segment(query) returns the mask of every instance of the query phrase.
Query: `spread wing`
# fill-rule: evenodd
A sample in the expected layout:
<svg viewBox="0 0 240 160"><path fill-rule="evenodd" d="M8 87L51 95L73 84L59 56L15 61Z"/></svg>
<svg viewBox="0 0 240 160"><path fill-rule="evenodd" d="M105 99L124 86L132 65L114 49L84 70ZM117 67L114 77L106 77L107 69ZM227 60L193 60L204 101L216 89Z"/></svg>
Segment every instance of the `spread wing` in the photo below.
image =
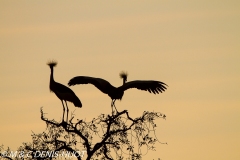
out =
<svg viewBox="0 0 240 160"><path fill-rule="evenodd" d="M147 80L134 80L136 81L131 81L126 83L120 87L118 88L120 89L124 90L122 91L132 88L136 88L140 90L144 90L150 92L150 93L159 94L161 91L161 93L167 89L167 84L164 83L159 81Z"/></svg>
<svg viewBox="0 0 240 160"><path fill-rule="evenodd" d="M106 94L108 94L112 88L114 88L109 82L103 79L99 78L92 77L82 76L78 76L73 78L69 81L68 85L70 86L78 84L91 84L95 86L97 88L102 92Z"/></svg>

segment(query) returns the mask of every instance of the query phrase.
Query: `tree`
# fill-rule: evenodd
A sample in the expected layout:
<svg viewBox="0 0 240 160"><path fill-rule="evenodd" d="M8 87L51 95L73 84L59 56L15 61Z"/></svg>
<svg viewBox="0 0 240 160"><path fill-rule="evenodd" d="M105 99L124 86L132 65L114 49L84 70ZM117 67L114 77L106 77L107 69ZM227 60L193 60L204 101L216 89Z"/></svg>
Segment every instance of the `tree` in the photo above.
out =
<svg viewBox="0 0 240 160"><path fill-rule="evenodd" d="M11 153L9 148L3 153L1 152L0 157L4 157L7 159L34 159L38 160L45 159L49 160L56 159L60 157L67 159L68 158L72 158L80 160L84 159L88 160L93 159L106 159L111 160L116 159L120 160L125 159L137 160L142 159L141 149L151 150L155 150L154 144L159 141L158 140L155 134L155 130L157 126L155 122L156 119L161 118L166 119L165 115L158 112L154 112L144 111L142 115L135 118L131 117L127 110L115 113L110 115L100 114L97 118L93 118L89 123L82 120L75 119L73 114L68 122L62 122L60 123L54 120L50 120L46 118L41 107L41 118L46 124L46 131L39 134L32 133L32 142L23 144L18 150L18 153ZM0 147L0 152L3 151L3 147ZM17 154L14 158L10 156Z"/></svg>

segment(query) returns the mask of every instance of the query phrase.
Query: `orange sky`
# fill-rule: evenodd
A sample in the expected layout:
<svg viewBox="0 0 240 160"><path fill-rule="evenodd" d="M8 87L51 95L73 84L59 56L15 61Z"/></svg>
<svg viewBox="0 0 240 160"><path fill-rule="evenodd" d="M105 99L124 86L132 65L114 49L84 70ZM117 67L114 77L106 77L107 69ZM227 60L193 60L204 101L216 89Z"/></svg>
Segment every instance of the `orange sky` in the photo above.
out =
<svg viewBox="0 0 240 160"><path fill-rule="evenodd" d="M169 143L168 145L156 144L157 151L148 153L143 159L154 159L175 160L180 159L191 160L216 159L220 160L231 159L240 159L240 53L240 20L240 2L236 0L202 1L185 0L179 1L120 1L116 2L108 1L87 2L83 1L33 1L27 0L23 1L4 0L0 2L0 63L1 69L0 90L1 104L0 121L1 128L0 137L0 143L15 149L23 142L31 141L31 132L39 133L45 130L45 125L40 119L40 107L42 107L47 117L57 120L61 120L62 112L61 102L54 94L49 92L49 81L50 69L45 63L49 60L54 59L58 61L58 65L55 69L55 80L66 85L70 78L79 75L91 76L104 78L116 86L123 84L118 75L120 71L125 70L129 73L129 81L137 79L150 80L159 80L168 84L169 88L164 94L156 95L134 89L129 90L125 93L122 101L117 101L116 105L119 110L128 109L133 116L140 116L144 110L163 112L167 116L167 120L157 120L157 134L160 141ZM71 87L81 100L84 108L78 109L69 104L70 110L74 112L77 117L88 120L102 113L110 113L110 98L91 85L83 85Z"/></svg>

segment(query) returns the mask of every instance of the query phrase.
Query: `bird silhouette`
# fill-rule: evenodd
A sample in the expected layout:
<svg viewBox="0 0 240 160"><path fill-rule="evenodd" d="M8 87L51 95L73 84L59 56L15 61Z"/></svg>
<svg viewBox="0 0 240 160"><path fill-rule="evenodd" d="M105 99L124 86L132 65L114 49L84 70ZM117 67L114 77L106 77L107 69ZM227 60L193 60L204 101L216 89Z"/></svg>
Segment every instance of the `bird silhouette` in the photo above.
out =
<svg viewBox="0 0 240 160"><path fill-rule="evenodd" d="M61 100L63 107L63 113L62 122L64 122L65 107L63 101L65 101L67 112L67 122L68 120L68 114L69 110L67 105L67 101L72 102L75 106L76 107L82 107L82 104L80 100L71 89L59 83L54 81L54 79L53 75L54 69L53 69L57 64L57 62L53 61L51 61L46 64L50 67L51 71L50 78L50 91L54 92L59 99Z"/></svg>
<svg viewBox="0 0 240 160"><path fill-rule="evenodd" d="M164 83L159 81L149 80L138 80L127 82L126 83L128 74L125 72L121 72L119 77L123 79L123 85L119 87L115 87L113 86L107 81L101 78L90 77L86 76L77 76L73 78L69 81L68 85L71 86L78 84L92 84L102 92L108 95L112 100L111 104L112 110L114 105L115 108L117 110L115 106L115 101L118 100L116 99L121 100L124 94L124 91L131 88L138 88L136 89L147 91L151 93L157 94L161 93L167 89L166 86L168 86Z"/></svg>

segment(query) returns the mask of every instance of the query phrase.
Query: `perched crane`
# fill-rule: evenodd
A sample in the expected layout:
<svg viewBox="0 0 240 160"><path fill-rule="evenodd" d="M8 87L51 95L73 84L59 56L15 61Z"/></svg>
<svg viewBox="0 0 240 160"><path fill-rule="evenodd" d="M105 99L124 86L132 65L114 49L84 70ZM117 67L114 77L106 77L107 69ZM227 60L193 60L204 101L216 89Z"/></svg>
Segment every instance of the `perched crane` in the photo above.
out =
<svg viewBox="0 0 240 160"><path fill-rule="evenodd" d="M123 85L119 87L115 87L113 86L107 81L103 79L99 78L84 76L78 76L73 78L69 81L68 85L71 86L78 84L92 84L102 92L106 94L112 99L111 106L112 107L114 106L117 112L117 110L115 106L115 101L118 100L116 99L121 100L124 94L124 91L131 88L136 88L140 90L144 90L149 92L152 93L157 94L166 90L166 86L168 86L164 83L159 81L149 80L138 80L127 82L126 83L128 74L125 72L121 72L119 77L123 79Z"/></svg>
<svg viewBox="0 0 240 160"><path fill-rule="evenodd" d="M57 65L57 62L53 61L51 61L46 64L49 65L49 66L51 70L50 79L50 91L54 92L59 99L61 100L63 107L63 113L62 122L64 122L65 107L63 101L65 101L67 112L67 122L68 120L68 114L69 110L67 105L67 101L72 102L75 106L76 107L82 107L82 104L80 100L71 89L59 83L54 81L53 72L54 72L53 68Z"/></svg>

